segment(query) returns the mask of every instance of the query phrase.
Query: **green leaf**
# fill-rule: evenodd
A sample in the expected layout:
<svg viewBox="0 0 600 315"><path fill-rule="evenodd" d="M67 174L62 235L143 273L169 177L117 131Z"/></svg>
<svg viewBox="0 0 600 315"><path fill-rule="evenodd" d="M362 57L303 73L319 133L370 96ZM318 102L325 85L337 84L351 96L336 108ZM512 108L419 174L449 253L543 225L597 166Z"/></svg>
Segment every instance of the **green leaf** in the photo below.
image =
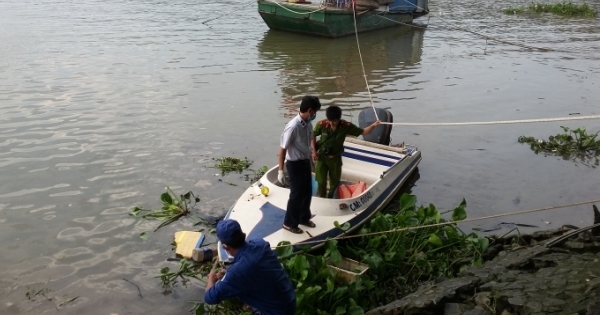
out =
<svg viewBox="0 0 600 315"><path fill-rule="evenodd" d="M446 226L442 229L446 232L447 237L451 239L455 239L459 238L459 234L455 227L453 226Z"/></svg>
<svg viewBox="0 0 600 315"><path fill-rule="evenodd" d="M478 241L480 248L480 249L482 253L486 251L488 249L489 245L489 239L488 239L484 237L480 237L479 239L478 237Z"/></svg>
<svg viewBox="0 0 600 315"><path fill-rule="evenodd" d="M295 259L294 267L297 272L300 272L308 269L308 262L305 256L300 255L293 258Z"/></svg>
<svg viewBox="0 0 600 315"><path fill-rule="evenodd" d="M338 299L345 295L348 290L348 287L346 286L343 286L339 287L335 290L334 295L335 298Z"/></svg>
<svg viewBox="0 0 600 315"><path fill-rule="evenodd" d="M464 206L460 205L453 210L452 219L454 221L459 221L464 220L467 216ZM464 199L463 200L464 202Z"/></svg>
<svg viewBox="0 0 600 315"><path fill-rule="evenodd" d="M432 204L430 204L428 208L424 209L426 210L426 216L429 217L435 217L435 214L437 211L436 207Z"/></svg>
<svg viewBox="0 0 600 315"><path fill-rule="evenodd" d="M373 253L370 257L369 255L369 260L376 269L383 261L383 260L379 254L377 253Z"/></svg>
<svg viewBox="0 0 600 315"><path fill-rule="evenodd" d="M404 193L401 197L400 200L400 206L401 212L410 210L414 210L417 201L416 196Z"/></svg>
<svg viewBox="0 0 600 315"><path fill-rule="evenodd" d="M322 289L320 286L316 285L317 286L313 286L306 288L306 290L304 292L306 296L314 295Z"/></svg>
<svg viewBox="0 0 600 315"><path fill-rule="evenodd" d="M303 281L308 277L309 271L307 270L303 270L299 273L301 274L301 278L299 278Z"/></svg>
<svg viewBox="0 0 600 315"><path fill-rule="evenodd" d="M342 261L342 256L339 250L335 249L335 250L330 251L330 256L329 256L332 263L338 263Z"/></svg>
<svg viewBox="0 0 600 315"><path fill-rule="evenodd" d="M128 214L132 216L137 216L142 210L141 208L137 207L136 207Z"/></svg>
<svg viewBox="0 0 600 315"><path fill-rule="evenodd" d="M163 203L168 204L173 204L173 200L169 193L167 192L164 193L160 195L162 196L160 198Z"/></svg>
<svg viewBox="0 0 600 315"><path fill-rule="evenodd" d="M418 208L416 212L417 217L421 220L423 220L425 217L425 210L422 206Z"/></svg>
<svg viewBox="0 0 600 315"><path fill-rule="evenodd" d="M334 288L334 284L332 280L328 278L326 279L327 287L327 293L328 293L332 292Z"/></svg>
<svg viewBox="0 0 600 315"><path fill-rule="evenodd" d="M143 232L139 234L139 235L142 240L147 240L148 238L148 234L147 236L146 232Z"/></svg>
<svg viewBox="0 0 600 315"><path fill-rule="evenodd" d="M384 256L385 261L389 261L388 262L393 260L395 255L396 255L396 252L387 252Z"/></svg>
<svg viewBox="0 0 600 315"><path fill-rule="evenodd" d="M216 233L216 228L210 228L209 231L209 233L213 234Z"/></svg>
<svg viewBox="0 0 600 315"><path fill-rule="evenodd" d="M350 306L357 306L357 305L356 301L352 298L349 298Z"/></svg>
<svg viewBox="0 0 600 315"><path fill-rule="evenodd" d="M288 241L282 241L278 243L276 248L276 252L279 257L286 257L290 256L293 252L293 247L291 246L286 246L292 244ZM283 246L284 247L279 247L279 246Z"/></svg>
<svg viewBox="0 0 600 315"><path fill-rule="evenodd" d="M433 245L437 247L442 246L443 244L442 240L439 237L439 236L434 233L432 233L429 238L428 242Z"/></svg>
<svg viewBox="0 0 600 315"><path fill-rule="evenodd" d="M343 231L347 231L351 226L349 222L346 222L342 225L340 225L338 221L334 221L334 226L337 228L342 230Z"/></svg>
<svg viewBox="0 0 600 315"><path fill-rule="evenodd" d="M348 307L348 314L351 315L362 315L365 313L363 309L359 306L355 305Z"/></svg>
<svg viewBox="0 0 600 315"><path fill-rule="evenodd" d="M438 211L436 211L434 215L435 223L440 223L441 217L441 213Z"/></svg>
<svg viewBox="0 0 600 315"><path fill-rule="evenodd" d="M201 315L205 314L205 310L204 303L200 303L198 306L198 307L195 311L195 315Z"/></svg>
<svg viewBox="0 0 600 315"><path fill-rule="evenodd" d="M346 307L342 306L338 306L336 309L335 315L341 315L346 314Z"/></svg>
<svg viewBox="0 0 600 315"><path fill-rule="evenodd" d="M376 248L380 245L382 238L381 236L377 236L369 239L369 247L372 248Z"/></svg>
<svg viewBox="0 0 600 315"><path fill-rule="evenodd" d="M398 246L395 248L398 259L403 259L405 257L406 251L405 247L403 246Z"/></svg>

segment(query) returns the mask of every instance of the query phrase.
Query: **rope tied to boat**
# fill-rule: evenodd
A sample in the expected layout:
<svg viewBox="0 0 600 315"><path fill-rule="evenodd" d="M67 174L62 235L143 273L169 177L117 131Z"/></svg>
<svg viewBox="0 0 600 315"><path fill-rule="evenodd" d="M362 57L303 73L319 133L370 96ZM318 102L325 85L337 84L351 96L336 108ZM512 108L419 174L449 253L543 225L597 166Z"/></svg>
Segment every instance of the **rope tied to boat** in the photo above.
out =
<svg viewBox="0 0 600 315"><path fill-rule="evenodd" d="M460 221L449 221L440 223L418 226L401 228L383 231L361 234L349 235L342 235L324 240L302 242L295 244L289 244L274 246L270 247L273 249L294 246L299 246L324 243L329 240L341 240L380 235L409 231L414 230L430 228L450 225L454 225L458 223L463 223L472 222L490 219L515 215L519 215L545 211L564 208L567 208L600 202L600 199L595 199L586 201L562 205L545 207L521 211L517 211L469 219L465 219Z"/></svg>
<svg viewBox="0 0 600 315"><path fill-rule="evenodd" d="M228 12L220 15L214 18L209 19L202 22L201 23L205 25L207 25L207 23L218 19L222 17L230 14L241 10L249 6L254 3L256 3L256 0L252 0L247 3L243 5L238 8Z"/></svg>
<svg viewBox="0 0 600 315"><path fill-rule="evenodd" d="M382 125L414 126L457 126L480 125L490 125L509 124L530 123L547 122L566 121L583 120L596 119L600 119L600 115L587 115L585 116L569 116L565 117L545 118L530 119L510 120L495 121L455 122L395 122L391 123L389 122L381 122Z"/></svg>
<svg viewBox="0 0 600 315"><path fill-rule="evenodd" d="M352 0L353 17L354 23L355 34L357 45L360 60L364 79L366 84L367 90L369 97L370 103L373 109L375 116L376 120L379 120L376 109L375 109L372 96L369 85L366 72L365 69L361 51L360 48L357 25L356 16L356 0Z"/></svg>

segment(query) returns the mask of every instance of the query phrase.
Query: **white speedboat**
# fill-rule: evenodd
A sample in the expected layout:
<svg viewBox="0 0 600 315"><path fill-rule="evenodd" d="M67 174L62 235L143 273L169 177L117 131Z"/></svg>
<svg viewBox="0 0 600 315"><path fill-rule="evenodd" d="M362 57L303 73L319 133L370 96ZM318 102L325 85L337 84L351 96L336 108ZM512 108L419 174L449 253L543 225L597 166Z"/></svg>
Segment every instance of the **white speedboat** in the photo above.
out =
<svg viewBox="0 0 600 315"><path fill-rule="evenodd" d="M347 223L351 226L345 233L350 233L358 228L386 206L414 171L421 160L421 153L416 147L405 145L398 147L384 145L348 137L345 142L342 158L343 163L341 181L350 184L360 182L366 183L366 189L357 196L344 199L332 199L313 197L311 203L312 221L316 224L315 228L300 226L305 233L295 234L282 228L289 195L289 189L277 185L278 166L273 167L245 191L227 213L224 219L233 219L239 222L248 239L261 238L269 242L273 248L282 241L287 241L300 246L305 242L310 242L310 247L317 248L327 239L341 235L344 231L334 225L335 220L341 225ZM219 261L231 260L219 242ZM269 191L266 196L261 193L261 185L267 187Z"/></svg>

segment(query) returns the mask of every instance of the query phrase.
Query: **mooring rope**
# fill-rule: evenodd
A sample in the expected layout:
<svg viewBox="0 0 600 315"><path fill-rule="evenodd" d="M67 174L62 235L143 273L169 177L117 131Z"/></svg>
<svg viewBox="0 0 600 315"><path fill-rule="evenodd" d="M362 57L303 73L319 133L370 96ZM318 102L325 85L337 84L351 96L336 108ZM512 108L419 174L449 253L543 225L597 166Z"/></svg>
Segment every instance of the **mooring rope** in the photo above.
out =
<svg viewBox="0 0 600 315"><path fill-rule="evenodd" d="M369 97L371 106L372 106L375 116L376 120L379 120L373 101L372 96L369 85L366 73L362 56L360 48L360 46L357 27L356 14L356 1L354 0L352 2L353 15L355 32L357 46L360 60L364 79L365 81Z"/></svg>
<svg viewBox="0 0 600 315"><path fill-rule="evenodd" d="M202 22L202 24L206 24L205 25L209 22L216 20L224 16L241 10L249 6L254 3L256 3L256 0L252 0L238 8L228 12L220 15L214 18L209 19Z"/></svg>
<svg viewBox="0 0 600 315"><path fill-rule="evenodd" d="M478 221L508 216L526 214L550 210L572 207L600 202L600 199L586 201L563 205L545 207L528 210L511 212L493 215L470 219L466 219L459 221L451 221L427 225L410 227L401 228L383 231L362 234L350 235L342 235L324 240L303 242L295 244L289 244L274 246L270 247L273 249L294 246L299 246L323 243L329 240L339 240L350 239L368 236L372 236L400 232L437 227L451 225L459 223L473 222Z"/></svg>
<svg viewBox="0 0 600 315"><path fill-rule="evenodd" d="M433 15L434 17L439 19L446 23L451 27L455 29L470 33L476 35L485 39L494 41L506 44L520 47L534 50L545 51L560 51L558 50L549 48L533 46L504 40L487 35L477 32L468 29L464 27L454 25L437 15Z"/></svg>
<svg viewBox="0 0 600 315"><path fill-rule="evenodd" d="M527 119L515 120L493 121L467 122L427 122L423 123L415 122L396 122L392 123L386 122L381 122L381 124L393 125L408 126L456 126L479 125L488 125L509 124L530 123L547 122L566 121L579 120L596 119L600 119L600 115L588 115L586 116L573 116L563 117L549 118Z"/></svg>
<svg viewBox="0 0 600 315"><path fill-rule="evenodd" d="M214 18L209 19L202 22L202 24L206 25L210 22L218 19L222 17L241 10L257 2L256 0L252 0L245 4L244 4L238 8L228 12L220 15ZM313 11L307 12L298 12L290 9L282 5L276 1L265 0L265 2L268 2L273 3L290 12L301 15L305 15L310 14L321 11L326 9L327 8L320 4L319 9Z"/></svg>

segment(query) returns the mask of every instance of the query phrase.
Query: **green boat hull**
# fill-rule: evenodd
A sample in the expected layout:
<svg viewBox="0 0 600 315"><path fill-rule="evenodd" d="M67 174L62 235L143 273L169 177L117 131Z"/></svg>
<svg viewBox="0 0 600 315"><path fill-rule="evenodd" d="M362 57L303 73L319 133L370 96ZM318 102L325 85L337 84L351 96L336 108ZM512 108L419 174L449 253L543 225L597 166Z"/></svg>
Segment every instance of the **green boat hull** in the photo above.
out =
<svg viewBox="0 0 600 315"><path fill-rule="evenodd" d="M281 2L277 3L270 1L264 1L258 0L258 9L259 13L269 28L273 29L310 35L334 38L354 34L355 30L353 11L333 8L326 8L319 11L318 7L305 5ZM358 15L356 19L356 28L359 33L374 30L411 23L417 14L409 13L396 13L376 11L372 10Z"/></svg>

